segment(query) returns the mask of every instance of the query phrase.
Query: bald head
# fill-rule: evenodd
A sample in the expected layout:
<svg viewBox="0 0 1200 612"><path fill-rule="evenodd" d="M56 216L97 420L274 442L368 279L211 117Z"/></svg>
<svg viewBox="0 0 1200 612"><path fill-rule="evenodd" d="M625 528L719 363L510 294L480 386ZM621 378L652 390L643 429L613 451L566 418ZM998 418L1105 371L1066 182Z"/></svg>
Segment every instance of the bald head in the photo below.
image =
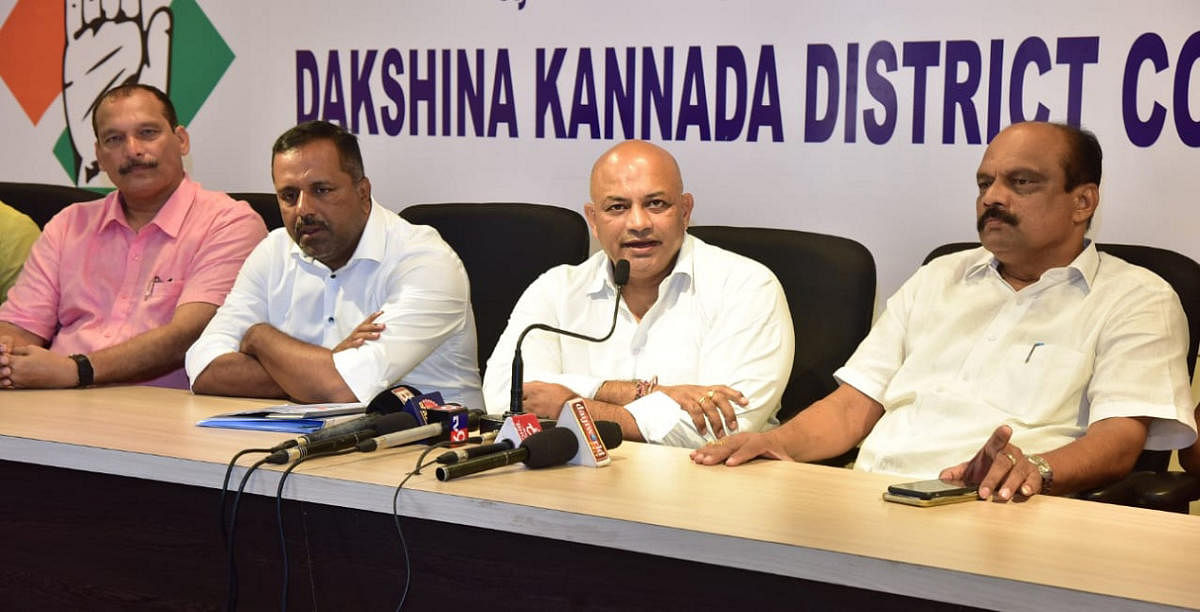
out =
<svg viewBox="0 0 1200 612"><path fill-rule="evenodd" d="M590 182L590 193L593 203L604 199L604 194L597 194L597 188L619 175L648 174L658 176L663 187L677 194L684 192L680 169L674 157L666 150L656 145L640 140L630 140L618 144L608 150L597 159L592 168Z"/></svg>
<svg viewBox="0 0 1200 612"><path fill-rule="evenodd" d="M636 290L640 286L656 291L657 284L669 273L684 241L693 205L691 194L683 193L680 170L674 158L664 149L644 141L627 141L612 147L595 162L591 175L590 190L591 200L585 207L585 215L595 237L612 262L627 258L631 265L630 285L626 289Z"/></svg>

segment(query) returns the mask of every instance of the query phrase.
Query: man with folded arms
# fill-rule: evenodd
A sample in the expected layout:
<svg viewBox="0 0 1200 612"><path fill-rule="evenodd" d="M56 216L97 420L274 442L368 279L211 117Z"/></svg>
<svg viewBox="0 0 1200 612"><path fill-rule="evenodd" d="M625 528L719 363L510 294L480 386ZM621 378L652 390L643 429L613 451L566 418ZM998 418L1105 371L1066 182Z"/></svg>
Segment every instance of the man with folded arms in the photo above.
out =
<svg viewBox="0 0 1200 612"><path fill-rule="evenodd" d="M107 383L152 381L148 384L187 388L182 366L184 354L223 301L244 258L267 233L263 221L246 203L206 190L186 176L182 163L191 142L166 94L150 86L127 83L102 95L92 116L97 160L117 190L101 200L68 206L48 222L0 310L0 388L62 388Z"/></svg>
<svg viewBox="0 0 1200 612"><path fill-rule="evenodd" d="M1005 129L990 144L977 171L976 222L983 248L943 256L922 267L888 302L886 310L846 365L835 373L841 387L774 431L735 437L692 453L695 463L736 465L759 456L804 461L836 456L863 442L856 468L919 478L963 479L979 486L979 496L999 501L1020 500L1039 493L1068 494L1102 485L1128 473L1143 448L1166 449L1187 446L1196 437L1185 362L1188 327L1178 298L1169 285L1155 274L1098 251L1085 235L1099 203L1101 149L1094 136L1068 125L1024 122Z"/></svg>
<svg viewBox="0 0 1200 612"><path fill-rule="evenodd" d="M524 362L524 409L546 418L557 418L564 403L577 395L584 398L594 418L619 422L627 439L694 448L734 430L758 431L772 422L792 365L794 342L791 318L781 286L773 274L757 262L707 244L685 232L693 209L693 195L684 192L679 166L668 152L647 142L631 141L614 146L595 163L591 176L591 201L583 207L592 231L603 250L579 266L559 266L543 274L522 294L488 363L484 387L489 413L509 409L512 359L517 337L532 322L602 337L611 323L615 293L612 275L613 262L626 258L631 264L614 335L604 343L592 343L542 331L533 331L521 346Z"/></svg>
<svg viewBox="0 0 1200 612"><path fill-rule="evenodd" d="M271 170L285 228L274 230L247 259L227 300L187 355L186 366L195 393L287 398L303 402L365 402L400 380L425 392L439 391L446 400L481 407L476 357L476 338L467 275L458 257L431 227L412 225L374 201L355 136L334 124L311 120L287 131L274 142Z"/></svg>

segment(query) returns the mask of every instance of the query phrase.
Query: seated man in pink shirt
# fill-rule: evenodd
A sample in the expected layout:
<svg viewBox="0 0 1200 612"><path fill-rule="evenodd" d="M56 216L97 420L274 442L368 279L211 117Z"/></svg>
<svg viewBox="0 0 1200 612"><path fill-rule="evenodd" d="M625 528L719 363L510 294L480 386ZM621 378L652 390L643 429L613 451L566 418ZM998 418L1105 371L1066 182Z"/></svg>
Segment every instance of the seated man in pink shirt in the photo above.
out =
<svg viewBox="0 0 1200 612"><path fill-rule="evenodd" d="M153 87L128 83L110 90L99 100L92 116L98 160L117 190L100 200L69 206L48 222L0 311L0 388L65 388L117 382L138 382L186 388L188 380L181 368L185 352L223 302L245 257L266 234L265 223L247 204L204 189L184 175L183 158L189 151L189 138L167 96Z"/></svg>

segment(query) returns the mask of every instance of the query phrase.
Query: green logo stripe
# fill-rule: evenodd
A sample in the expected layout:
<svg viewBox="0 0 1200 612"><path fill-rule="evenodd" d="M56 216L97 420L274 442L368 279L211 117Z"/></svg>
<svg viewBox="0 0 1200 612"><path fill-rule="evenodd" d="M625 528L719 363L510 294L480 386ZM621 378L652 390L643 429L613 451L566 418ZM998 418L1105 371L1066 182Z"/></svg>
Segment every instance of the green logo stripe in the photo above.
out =
<svg viewBox="0 0 1200 612"><path fill-rule="evenodd" d="M182 124L189 124L236 56L194 0L172 0L171 7L174 17L171 50L169 92Z"/></svg>

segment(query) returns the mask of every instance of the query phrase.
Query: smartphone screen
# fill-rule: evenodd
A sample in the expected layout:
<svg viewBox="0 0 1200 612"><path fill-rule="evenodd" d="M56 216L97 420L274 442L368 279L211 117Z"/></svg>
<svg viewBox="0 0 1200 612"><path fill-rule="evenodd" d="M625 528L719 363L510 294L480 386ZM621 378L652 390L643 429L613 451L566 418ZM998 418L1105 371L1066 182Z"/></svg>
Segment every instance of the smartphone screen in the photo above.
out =
<svg viewBox="0 0 1200 612"><path fill-rule="evenodd" d="M902 495L927 500L943 497L961 496L976 492L977 486L967 485L961 481L953 480L936 480L930 480L896 484L888 487L888 492L894 495Z"/></svg>

